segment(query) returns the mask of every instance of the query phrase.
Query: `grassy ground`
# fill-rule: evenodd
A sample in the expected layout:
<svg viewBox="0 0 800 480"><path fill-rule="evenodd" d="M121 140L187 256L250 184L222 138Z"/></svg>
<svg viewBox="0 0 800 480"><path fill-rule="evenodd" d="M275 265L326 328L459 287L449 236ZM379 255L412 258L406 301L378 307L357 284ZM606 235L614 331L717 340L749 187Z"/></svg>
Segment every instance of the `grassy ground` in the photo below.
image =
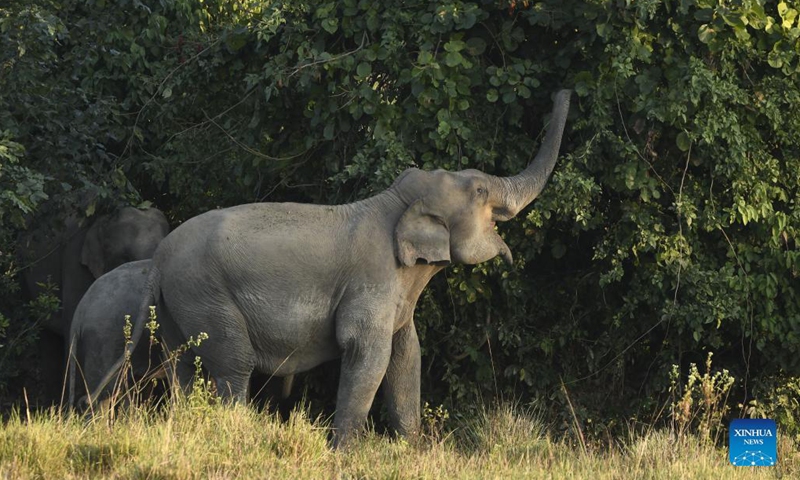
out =
<svg viewBox="0 0 800 480"><path fill-rule="evenodd" d="M466 478L675 479L800 478L800 452L789 439L779 437L779 466L770 468L739 468L728 465L726 450L703 444L690 436L677 440L664 431L632 436L609 445L584 449L546 435L538 419L509 407L498 408L469 425L463 425L440 438L424 437L411 443L369 433L345 451L332 452L327 444L327 428L322 421L309 419L302 411L293 413L288 423L250 408L183 404L159 411L139 407L112 419L107 415L98 415L92 422L76 418L64 419L55 413L13 414L0 431L0 479L44 478L85 478L89 477L158 479L227 478L432 478Z"/></svg>

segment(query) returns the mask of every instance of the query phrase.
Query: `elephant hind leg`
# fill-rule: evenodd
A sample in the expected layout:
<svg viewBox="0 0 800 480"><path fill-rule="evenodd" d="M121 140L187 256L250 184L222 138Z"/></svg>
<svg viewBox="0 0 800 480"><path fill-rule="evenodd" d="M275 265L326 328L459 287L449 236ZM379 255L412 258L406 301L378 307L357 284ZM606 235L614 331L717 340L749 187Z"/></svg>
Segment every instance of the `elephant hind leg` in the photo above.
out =
<svg viewBox="0 0 800 480"><path fill-rule="evenodd" d="M281 399L284 400L288 399L290 396L292 391L294 380L294 375L290 375L283 377L281 393Z"/></svg>
<svg viewBox="0 0 800 480"><path fill-rule="evenodd" d="M215 296L215 304L199 306L199 302L189 301L167 301L167 309L169 316L177 327L178 332L169 332L173 338L172 345L177 347L173 339L182 339L186 346L186 339L193 338L199 343L183 354L182 362L186 362L194 368L195 355L199 356L203 368L215 382L218 395L235 402L247 402L250 377L256 365L256 355L251 343L244 316L241 311L224 296L220 294ZM199 340L204 333L208 338Z"/></svg>
<svg viewBox="0 0 800 480"><path fill-rule="evenodd" d="M213 330L209 334L209 338L203 341L198 349L203 365L216 384L217 394L224 399L239 403L247 403L250 379L256 364L256 355L245 328L239 329L233 328L224 332L218 331L216 337ZM241 322L236 325L243 325L243 318Z"/></svg>
<svg viewBox="0 0 800 480"><path fill-rule="evenodd" d="M220 397L236 402L244 402L248 399L249 379L252 371L233 371L230 366L217 362L207 362L215 366L210 369L204 360L209 357L200 355L201 361L204 369L212 379L217 393ZM205 373L196 371L196 367L193 361L195 355L191 352L187 352L180 359L165 362L168 380L172 386L174 394L179 390L185 395L190 394L195 384L194 380L197 375L201 375L205 377Z"/></svg>
<svg viewBox="0 0 800 480"><path fill-rule="evenodd" d="M239 403L247 403L250 379L256 364L256 355L244 325L244 319L240 318L233 324L242 328L211 329L208 339L204 340L197 349L200 355L203 366L207 371L216 384L217 394L224 399ZM230 317L226 317L222 322L227 322Z"/></svg>
<svg viewBox="0 0 800 480"><path fill-rule="evenodd" d="M246 374L231 374L214 377L218 394L221 398L230 400L235 403L247 403L249 396L249 383L250 373Z"/></svg>

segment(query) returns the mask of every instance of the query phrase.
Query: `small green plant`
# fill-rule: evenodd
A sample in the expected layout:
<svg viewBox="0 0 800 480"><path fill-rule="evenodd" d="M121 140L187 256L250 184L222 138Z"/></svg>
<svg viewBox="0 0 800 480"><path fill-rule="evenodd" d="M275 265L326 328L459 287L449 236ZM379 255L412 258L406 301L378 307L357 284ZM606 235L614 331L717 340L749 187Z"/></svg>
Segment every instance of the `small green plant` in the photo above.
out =
<svg viewBox="0 0 800 480"><path fill-rule="evenodd" d="M130 357L130 353L127 347L132 344L132 328L131 315L125 315L124 319L123 334L125 341L126 346L125 353L126 359Z"/></svg>
<svg viewBox="0 0 800 480"><path fill-rule="evenodd" d="M152 371L153 373L152 377L153 387L155 387L157 381L156 377L160 376L164 371L164 365L159 365L154 369L152 364L150 362L153 355L153 348L162 344L158 340L156 333L160 326L157 321L157 318L155 310L155 306L150 306L150 312L148 321L145 326L149 333L148 354L148 371Z"/></svg>
<svg viewBox="0 0 800 480"><path fill-rule="evenodd" d="M180 356L185 353L191 348L200 346L202 342L208 339L208 334L204 332L200 332L196 337L190 336L185 343L179 346L174 350L169 353L169 362L177 361Z"/></svg>
<svg viewBox="0 0 800 480"><path fill-rule="evenodd" d="M446 424L450 417L449 411L441 404L436 407L432 407L428 402L423 403L422 416L422 424L423 434L429 437L435 441L441 441L444 439L446 430Z"/></svg>
<svg viewBox="0 0 800 480"><path fill-rule="evenodd" d="M150 332L149 338L150 344L154 345L158 343L156 336L157 331L160 326L157 322L156 310L156 306L150 306L150 312L148 321L145 325L145 328Z"/></svg>
<svg viewBox="0 0 800 480"><path fill-rule="evenodd" d="M681 377L678 365L673 365L670 375L671 410L672 428L679 439L685 439L690 433L696 433L703 441L716 443L723 429L722 419L730 408L727 403L730 392L735 380L726 369L712 373L712 352L709 352L705 364L705 372L701 374L694 363L690 364L689 372L685 385L680 383Z"/></svg>
<svg viewBox="0 0 800 480"><path fill-rule="evenodd" d="M195 372L192 384L192 389L190 393L187 397L187 402L189 407L194 410L201 409L207 409L218 403L220 398L217 394L214 382L210 379L207 379L203 371L201 358L195 355L194 362Z"/></svg>
<svg viewBox="0 0 800 480"><path fill-rule="evenodd" d="M200 332L196 337L189 337L187 341L172 351L163 350L167 359L155 366L149 364L145 374L137 378L133 378L132 373L131 352L133 327L130 315L126 315L123 330L126 347L124 361L110 396L110 405L126 404L133 406L149 400L150 395L159 381L167 376L165 372L176 372L178 363L183 355L192 348L200 346L209 336L204 332ZM217 397L213 381L204 379L200 357L195 357L194 363L196 375L192 385L192 392L187 398L190 407L206 406L216 402ZM157 321L156 306L150 306L148 319L144 326L149 331L148 359L155 346L165 347L158 339L157 334L160 325ZM175 386L179 385L178 378L167 378L168 382ZM173 388L173 400L177 399L179 388Z"/></svg>
<svg viewBox="0 0 800 480"><path fill-rule="evenodd" d="M125 343L125 348L123 352L124 360L109 398L110 406L117 405L121 402L132 404L140 400L142 388L146 382L138 381L134 379L131 383L132 369L131 359L133 340L132 341L133 325L131 319L131 315L127 314L124 316L123 335ZM155 307L150 306L150 320L154 322L155 314ZM113 411L109 417L113 418Z"/></svg>

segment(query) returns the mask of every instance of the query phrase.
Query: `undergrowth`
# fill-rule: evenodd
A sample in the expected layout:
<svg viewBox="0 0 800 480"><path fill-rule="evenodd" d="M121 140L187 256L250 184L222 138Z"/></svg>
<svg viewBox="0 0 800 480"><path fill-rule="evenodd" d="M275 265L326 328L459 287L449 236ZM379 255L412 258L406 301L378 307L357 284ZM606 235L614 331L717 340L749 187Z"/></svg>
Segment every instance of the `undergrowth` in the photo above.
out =
<svg viewBox="0 0 800 480"><path fill-rule="evenodd" d="M771 468L743 468L728 465L727 451L695 433L687 432L679 436L669 429L633 434L606 444L590 443L585 450L568 437L558 437L549 432L536 410L509 404L488 408L474 419L453 424L448 431L429 432L413 439L393 438L368 431L346 449L334 452L329 446L329 418L311 418L304 407L296 408L284 422L278 416L245 406L212 403L198 409L188 397L172 399L166 409L139 405L121 410L112 419L108 411L100 412L88 420L79 416L65 417L55 411L35 413L16 410L0 429L0 477L7 479L42 478L160 478L179 479L212 478L588 478L594 479L777 478L796 478L800 471L800 457L793 439L779 435L779 465Z"/></svg>
<svg viewBox="0 0 800 480"><path fill-rule="evenodd" d="M455 416L442 406L423 405L421 434L413 438L395 438L369 430L340 452L330 449L330 418L313 417L305 404L297 405L284 420L276 413L219 401L213 382L205 378L199 359L195 359L196 378L188 395L176 390L158 402L140 399L144 379L129 386L118 381L110 402L99 405L87 415L64 414L58 407L36 413L21 407L13 411L0 430L0 479L50 478L136 478L179 479L210 478L559 478L596 479L799 478L800 456L796 439L778 430L778 466L757 468L734 467L729 464L724 438L729 410L729 394L735 380L727 370L714 370L709 353L702 372L693 364L685 376L675 367L671 374L671 397L663 409L667 416L644 428L632 424L627 435L601 439L583 436L575 411L573 433L556 433L538 406L506 401L479 409L473 417ZM169 358L174 367L177 356L207 337L203 334Z"/></svg>

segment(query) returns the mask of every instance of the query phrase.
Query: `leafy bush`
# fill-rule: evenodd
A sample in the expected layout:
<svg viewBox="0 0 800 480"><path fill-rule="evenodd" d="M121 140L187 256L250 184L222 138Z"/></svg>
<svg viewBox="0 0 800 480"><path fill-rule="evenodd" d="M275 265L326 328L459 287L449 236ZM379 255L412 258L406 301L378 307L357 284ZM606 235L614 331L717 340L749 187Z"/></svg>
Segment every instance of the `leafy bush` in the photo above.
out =
<svg viewBox="0 0 800 480"><path fill-rule="evenodd" d="M456 1L413 5L346 0L339 2L287 2L164 0L159 2L40 0L0 8L0 40L4 45L0 90L0 131L26 151L16 165L38 193L21 202L44 216L70 208L88 195L90 205L149 200L167 211L176 223L210 208L252 201L348 202L381 191L405 168L477 168L500 175L518 172L535 152L554 91L567 86L576 92L559 163L547 189L526 213L500 229L517 257L513 268L494 261L473 267L455 267L436 277L420 300L415 318L422 341L426 399L455 413L476 395L545 400L559 413L566 411L560 383L568 384L579 420L651 410L668 396L670 366L700 363L712 349L717 363L739 380L730 398L749 399L753 376L796 375L800 368L800 305L798 298L798 160L800 153L799 15L790 2L683 0L679 2L545 0L536 2ZM11 187L1 182L0 199L10 198Z"/></svg>
<svg viewBox="0 0 800 480"><path fill-rule="evenodd" d="M745 410L748 416L755 418L767 418L774 419L781 427L783 434L796 440L800 438L800 378L779 378L763 379L757 387L755 397L747 403Z"/></svg>

